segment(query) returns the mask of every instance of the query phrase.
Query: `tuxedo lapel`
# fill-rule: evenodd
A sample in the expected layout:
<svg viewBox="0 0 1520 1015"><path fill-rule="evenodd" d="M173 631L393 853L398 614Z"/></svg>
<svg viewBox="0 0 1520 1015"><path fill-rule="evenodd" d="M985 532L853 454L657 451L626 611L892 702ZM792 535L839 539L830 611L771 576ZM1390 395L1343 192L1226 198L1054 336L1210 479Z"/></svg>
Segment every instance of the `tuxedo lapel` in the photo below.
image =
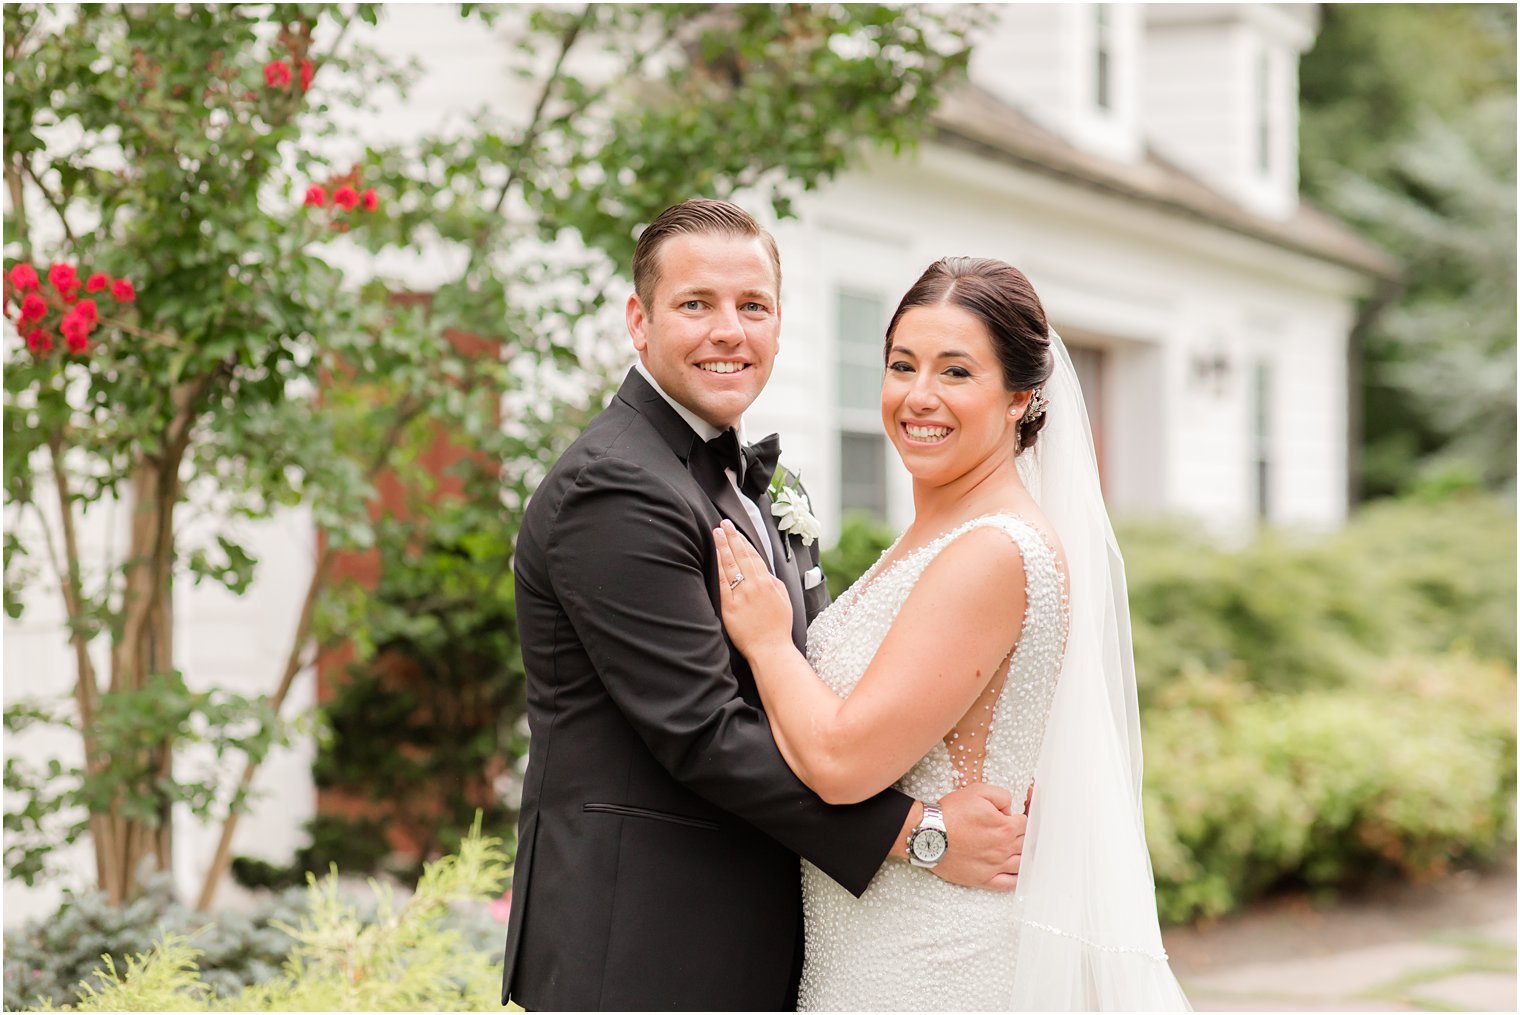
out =
<svg viewBox="0 0 1520 1015"><path fill-rule="evenodd" d="M790 553L785 541L785 537L780 534L771 510L771 500L768 494L761 494L758 503L771 544L777 577L785 583L792 607L793 625L793 640L799 651L806 653L807 619L802 586L795 555Z"/></svg>
<svg viewBox="0 0 1520 1015"><path fill-rule="evenodd" d="M768 538L772 548L776 574L786 583L793 607L793 637L800 649L805 645L807 620L802 599L800 579L785 547L779 539L770 510L770 498L763 494L757 503L766 522L764 534L756 532L750 516L741 503L740 495L723 470L723 466L691 427L637 370L630 370L617 396L649 420L659 434L681 460L708 498L724 517L728 518L762 555L761 538Z"/></svg>
<svg viewBox="0 0 1520 1015"><path fill-rule="evenodd" d="M760 536L755 530L749 514L742 505L739 494L729 480L716 456L709 451L704 444L699 443L693 450L688 464L692 474L707 495L719 509L744 535L757 552L762 554Z"/></svg>
<svg viewBox="0 0 1520 1015"><path fill-rule="evenodd" d="M686 421L669 405L655 388L635 369L630 370L616 396L648 420L655 430L682 462L689 465L693 450L702 444L701 439Z"/></svg>

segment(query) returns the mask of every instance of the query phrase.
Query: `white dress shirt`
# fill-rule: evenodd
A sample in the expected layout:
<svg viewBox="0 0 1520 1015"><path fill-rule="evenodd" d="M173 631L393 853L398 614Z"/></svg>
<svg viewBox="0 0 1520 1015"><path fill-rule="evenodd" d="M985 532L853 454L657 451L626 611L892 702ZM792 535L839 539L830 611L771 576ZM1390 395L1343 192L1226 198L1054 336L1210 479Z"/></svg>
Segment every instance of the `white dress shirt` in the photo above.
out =
<svg viewBox="0 0 1520 1015"><path fill-rule="evenodd" d="M671 397L654 378L640 359L635 361L635 369L694 431L704 441L718 437L721 432L688 408ZM758 505L744 493L734 469L726 467L724 471L739 498L740 502L761 538L761 550L773 574L775 566L773 551L769 543L767 526ZM746 443L744 425L741 417L735 429L741 446Z"/></svg>

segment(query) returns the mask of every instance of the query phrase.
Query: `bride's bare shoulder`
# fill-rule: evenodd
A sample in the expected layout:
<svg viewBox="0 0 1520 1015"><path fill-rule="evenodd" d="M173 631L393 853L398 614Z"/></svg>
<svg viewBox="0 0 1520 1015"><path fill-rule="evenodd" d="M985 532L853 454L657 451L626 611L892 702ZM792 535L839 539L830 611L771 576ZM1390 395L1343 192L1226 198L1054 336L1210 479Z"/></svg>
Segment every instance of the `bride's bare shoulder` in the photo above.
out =
<svg viewBox="0 0 1520 1015"><path fill-rule="evenodd" d="M937 554L922 574L919 584L927 590L938 591L957 590L956 598L993 602L1005 595L1023 593L1025 563L1021 547L1005 528L989 517L959 533Z"/></svg>

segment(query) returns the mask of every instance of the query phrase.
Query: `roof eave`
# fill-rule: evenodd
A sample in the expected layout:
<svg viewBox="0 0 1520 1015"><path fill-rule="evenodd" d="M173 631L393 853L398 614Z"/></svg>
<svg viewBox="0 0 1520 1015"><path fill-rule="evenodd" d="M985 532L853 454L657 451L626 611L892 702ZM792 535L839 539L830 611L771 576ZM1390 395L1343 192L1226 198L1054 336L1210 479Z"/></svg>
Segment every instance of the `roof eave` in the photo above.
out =
<svg viewBox="0 0 1520 1015"><path fill-rule="evenodd" d="M998 145L937 115L929 138L940 143L1117 198L1137 202L1155 209L1349 269L1382 284L1399 284L1404 276L1397 260L1328 213L1304 201L1311 213L1331 220L1350 233L1361 250L1347 252L1297 240L1279 224L1265 220L1249 221L1255 216L1241 208L1238 216L1224 217L1198 205L1131 186L1116 178L1104 176L1071 164L1061 164L1011 145ZM1201 188L1206 186L1190 175L1190 181ZM1221 202L1230 200L1210 190ZM1173 167L1167 166L1168 171L1179 172Z"/></svg>

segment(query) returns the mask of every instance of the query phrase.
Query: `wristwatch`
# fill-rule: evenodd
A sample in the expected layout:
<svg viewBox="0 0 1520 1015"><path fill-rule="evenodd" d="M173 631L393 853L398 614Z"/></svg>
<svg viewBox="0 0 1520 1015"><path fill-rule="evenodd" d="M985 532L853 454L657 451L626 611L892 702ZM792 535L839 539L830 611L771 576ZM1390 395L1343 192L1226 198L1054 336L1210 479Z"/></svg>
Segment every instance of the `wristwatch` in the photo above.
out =
<svg viewBox="0 0 1520 1015"><path fill-rule="evenodd" d="M933 868L942 860L948 848L948 836L941 809L933 805L925 804L920 822L907 837L907 848L910 863L918 867Z"/></svg>

